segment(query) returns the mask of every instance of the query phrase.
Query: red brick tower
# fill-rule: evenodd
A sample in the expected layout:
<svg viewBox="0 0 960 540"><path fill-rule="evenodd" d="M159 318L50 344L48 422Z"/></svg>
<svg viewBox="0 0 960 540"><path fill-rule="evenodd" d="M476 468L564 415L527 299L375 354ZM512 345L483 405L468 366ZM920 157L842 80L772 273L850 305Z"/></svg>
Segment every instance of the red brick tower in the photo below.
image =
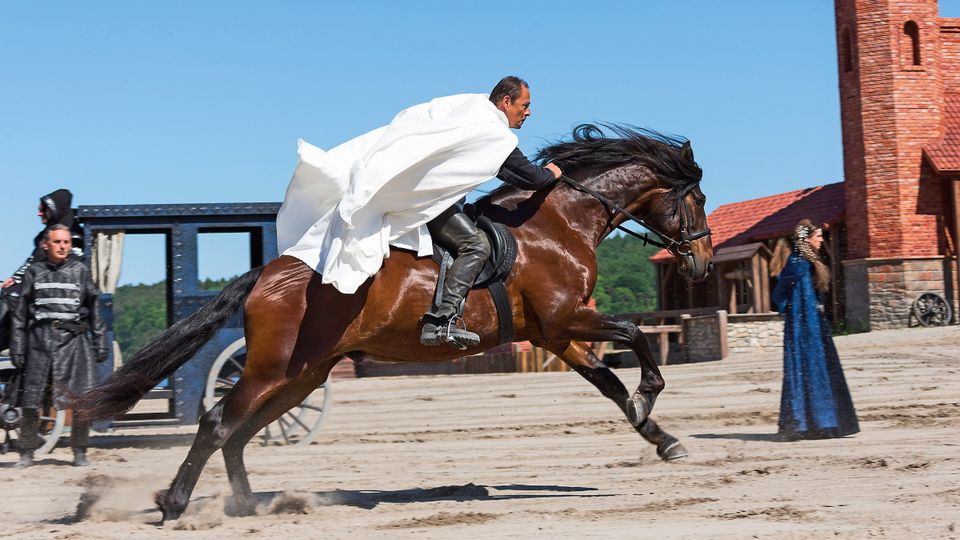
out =
<svg viewBox="0 0 960 540"><path fill-rule="evenodd" d="M845 195L848 255L844 263L848 326L861 330L907 326L912 300L923 291L933 291L954 302L952 250L949 229L953 222L944 215L953 208L945 195L952 179L941 176L925 151L940 145L946 130L945 86L954 84L957 45L952 40L960 34L944 35L951 26L939 17L937 0L835 0L841 111L844 151Z"/></svg>

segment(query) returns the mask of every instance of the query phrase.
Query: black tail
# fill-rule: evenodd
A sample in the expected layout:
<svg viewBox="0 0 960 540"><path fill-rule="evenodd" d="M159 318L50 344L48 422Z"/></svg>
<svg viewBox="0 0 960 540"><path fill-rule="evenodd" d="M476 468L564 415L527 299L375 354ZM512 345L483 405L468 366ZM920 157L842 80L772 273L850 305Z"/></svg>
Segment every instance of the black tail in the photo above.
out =
<svg viewBox="0 0 960 540"><path fill-rule="evenodd" d="M160 381L170 375L183 364L226 323L230 316L240 309L262 272L264 267L258 267L244 274L229 284L212 300L191 316L176 323L151 342L137 352L103 384L77 397L73 402L79 421L88 422L100 419L115 418L130 410L142 396Z"/></svg>

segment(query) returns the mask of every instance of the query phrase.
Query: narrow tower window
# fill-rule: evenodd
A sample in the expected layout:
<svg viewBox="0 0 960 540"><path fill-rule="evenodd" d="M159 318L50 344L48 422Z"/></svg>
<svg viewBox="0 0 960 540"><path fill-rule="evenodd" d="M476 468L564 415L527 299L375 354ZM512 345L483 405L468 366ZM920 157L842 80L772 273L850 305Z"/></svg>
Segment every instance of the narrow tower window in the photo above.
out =
<svg viewBox="0 0 960 540"><path fill-rule="evenodd" d="M915 21L907 21L904 26L904 33L907 39L905 52L908 56L909 65L917 66L921 66L920 50L919 27Z"/></svg>
<svg viewBox="0 0 960 540"><path fill-rule="evenodd" d="M841 33L840 56L841 68L843 72L849 72L853 70L852 51L852 43L851 34L849 28L843 28Z"/></svg>

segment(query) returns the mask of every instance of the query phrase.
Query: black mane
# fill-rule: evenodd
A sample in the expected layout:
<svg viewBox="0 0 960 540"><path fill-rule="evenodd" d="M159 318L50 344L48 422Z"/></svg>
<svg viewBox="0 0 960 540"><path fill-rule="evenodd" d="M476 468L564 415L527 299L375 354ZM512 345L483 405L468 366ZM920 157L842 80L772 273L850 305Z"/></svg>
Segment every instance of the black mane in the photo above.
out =
<svg viewBox="0 0 960 540"><path fill-rule="evenodd" d="M610 168L635 163L646 166L652 172L674 185L683 186L701 179L702 171L692 158L688 159L681 156L681 150L688 141L684 138L662 134L652 130L626 125L600 123L602 124L582 124L575 127L572 134L573 140L560 142L541 149L535 159L541 162L554 162L565 171L585 168L606 167Z"/></svg>

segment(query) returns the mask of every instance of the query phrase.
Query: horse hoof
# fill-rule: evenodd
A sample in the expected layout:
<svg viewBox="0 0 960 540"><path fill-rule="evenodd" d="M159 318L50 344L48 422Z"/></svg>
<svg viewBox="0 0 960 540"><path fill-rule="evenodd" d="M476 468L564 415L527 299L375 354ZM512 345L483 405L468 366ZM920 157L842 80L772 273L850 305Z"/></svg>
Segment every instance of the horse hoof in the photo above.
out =
<svg viewBox="0 0 960 540"><path fill-rule="evenodd" d="M660 443L657 449L657 453L660 458L665 461L671 461L683 458L688 456L688 453L684 446L676 439L670 438Z"/></svg>
<svg viewBox="0 0 960 540"><path fill-rule="evenodd" d="M649 403L644 396L639 394L631 397L626 404L626 412L629 422L635 427L640 427L646 419L650 413L650 408Z"/></svg>
<svg viewBox="0 0 960 540"><path fill-rule="evenodd" d="M252 497L238 497L234 496L227 499L227 504L225 508L225 513L232 517L244 517L256 515L256 500Z"/></svg>
<svg viewBox="0 0 960 540"><path fill-rule="evenodd" d="M186 507L174 504L167 501L168 495L168 490L161 490L155 493L154 501L157 507L162 513L162 521L174 520L179 519Z"/></svg>

